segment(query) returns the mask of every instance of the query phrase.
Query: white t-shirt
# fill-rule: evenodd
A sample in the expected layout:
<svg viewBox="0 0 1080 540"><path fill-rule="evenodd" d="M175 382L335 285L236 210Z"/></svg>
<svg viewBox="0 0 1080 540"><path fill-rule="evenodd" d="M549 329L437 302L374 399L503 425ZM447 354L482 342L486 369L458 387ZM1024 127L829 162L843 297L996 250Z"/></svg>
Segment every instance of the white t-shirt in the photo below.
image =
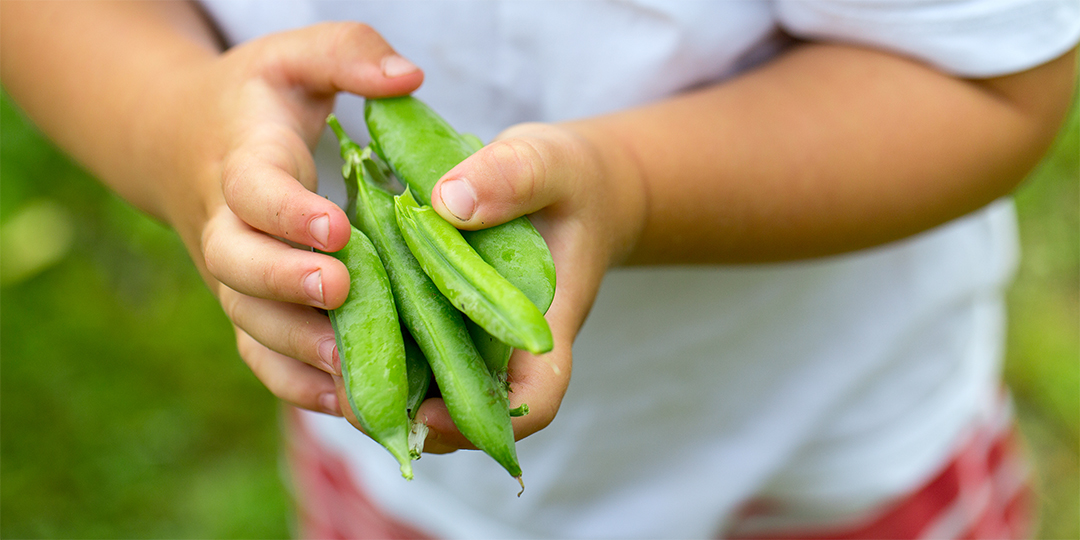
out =
<svg viewBox="0 0 1080 540"><path fill-rule="evenodd" d="M986 410L998 392L1004 322L1003 293L1016 263L1015 217L1007 199L918 236L860 253L789 264L618 269L610 272L574 348L574 372L560 412L551 426L517 443L527 491L515 498L517 485L496 463L477 451L425 456L415 464L415 480L406 483L388 453L340 419L311 413L304 418L321 439L348 456L380 506L425 531L446 538L713 537L746 500L765 497L785 503L800 520L834 519L857 513L914 487L938 466L967 427ZM955 75L985 77L1020 71L1064 54L1080 37L1080 4L1074 1L1027 0L926 2L866 1L376 2L272 2L225 0L204 3L231 43L324 20L359 20L372 25L395 48L426 71L425 83L417 93L459 129L487 139L521 121L554 121L618 110L729 77L774 55L795 38L858 43L908 55ZM317 152L323 191L340 198L337 146L328 136ZM336 111L350 133L363 138L362 99L343 95Z"/></svg>

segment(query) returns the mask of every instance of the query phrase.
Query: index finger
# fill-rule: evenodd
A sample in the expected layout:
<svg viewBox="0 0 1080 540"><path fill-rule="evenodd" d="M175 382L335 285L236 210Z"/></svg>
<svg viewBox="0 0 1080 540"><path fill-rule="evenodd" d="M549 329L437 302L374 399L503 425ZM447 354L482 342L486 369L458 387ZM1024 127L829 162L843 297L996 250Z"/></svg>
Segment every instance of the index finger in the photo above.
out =
<svg viewBox="0 0 1080 540"><path fill-rule="evenodd" d="M329 252L337 251L344 247L350 236L350 225L346 214L337 204L311 191L304 183L315 186L314 164L308 164L310 156L304 146L302 151L308 155L297 158L293 149L285 149L281 143L251 143L234 151L226 161L222 177L222 190L227 203L236 215L251 227L281 238Z"/></svg>

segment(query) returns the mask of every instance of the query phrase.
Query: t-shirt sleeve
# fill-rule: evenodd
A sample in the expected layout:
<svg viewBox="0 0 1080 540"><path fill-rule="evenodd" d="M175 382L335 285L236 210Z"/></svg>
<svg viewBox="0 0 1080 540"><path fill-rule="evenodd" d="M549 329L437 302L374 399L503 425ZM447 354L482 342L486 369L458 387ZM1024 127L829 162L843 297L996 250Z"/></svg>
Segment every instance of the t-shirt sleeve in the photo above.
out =
<svg viewBox="0 0 1080 540"><path fill-rule="evenodd" d="M845 0L835 1L813 0L777 0L776 15L782 28L796 38L845 42L874 47L915 58L954 75L975 78L993 77L1022 71L1044 63L1065 53L1080 41L1080 0Z"/></svg>

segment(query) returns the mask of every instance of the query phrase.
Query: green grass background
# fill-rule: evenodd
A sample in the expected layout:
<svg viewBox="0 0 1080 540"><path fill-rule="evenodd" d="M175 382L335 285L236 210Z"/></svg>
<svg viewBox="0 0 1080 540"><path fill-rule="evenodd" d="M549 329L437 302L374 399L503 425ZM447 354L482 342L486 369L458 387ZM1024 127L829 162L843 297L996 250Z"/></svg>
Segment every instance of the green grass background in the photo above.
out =
<svg viewBox="0 0 1080 540"><path fill-rule="evenodd" d="M175 234L125 205L69 161L27 124L5 95L0 95L0 344L0 535L4 538L277 538L290 536L290 501L280 476L277 403L239 360L228 320L200 280ZM1080 251L1080 124L1075 107L1055 149L1017 193L1024 249L1021 269L1010 295L1011 318L1006 375L1015 392L1023 430L1037 460L1042 518L1039 538L1080 539Z"/></svg>

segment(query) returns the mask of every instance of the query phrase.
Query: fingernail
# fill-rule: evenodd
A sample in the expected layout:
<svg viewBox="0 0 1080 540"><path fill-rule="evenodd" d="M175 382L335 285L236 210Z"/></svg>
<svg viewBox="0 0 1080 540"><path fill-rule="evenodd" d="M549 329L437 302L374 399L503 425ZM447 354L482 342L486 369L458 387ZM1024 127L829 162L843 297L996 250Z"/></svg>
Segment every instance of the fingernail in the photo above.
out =
<svg viewBox="0 0 1080 540"><path fill-rule="evenodd" d="M324 304L323 288L321 278L321 269L310 273L303 279L303 287L308 296L320 305Z"/></svg>
<svg viewBox="0 0 1080 540"><path fill-rule="evenodd" d="M336 416L341 416L341 412L339 407L337 395L333 392L324 392L318 398L318 403L323 412Z"/></svg>
<svg viewBox="0 0 1080 540"><path fill-rule="evenodd" d="M442 184L440 190L440 195L443 203L447 210L461 221L466 221L470 219L475 211L476 199L474 192L466 180L450 180Z"/></svg>
<svg viewBox="0 0 1080 540"><path fill-rule="evenodd" d="M329 219L327 215L322 215L313 219L309 223L309 233L320 245L315 247L325 248L328 244L329 228Z"/></svg>
<svg viewBox="0 0 1080 540"><path fill-rule="evenodd" d="M417 71L419 68L415 65L401 56L395 55L386 56L382 61L382 68L384 76L388 78L393 78L402 76Z"/></svg>
<svg viewBox="0 0 1080 540"><path fill-rule="evenodd" d="M337 360L337 350L335 338L328 338L319 343L318 348L318 353L320 358L325 364L327 369L329 369L331 373L336 375L340 374L340 369Z"/></svg>

